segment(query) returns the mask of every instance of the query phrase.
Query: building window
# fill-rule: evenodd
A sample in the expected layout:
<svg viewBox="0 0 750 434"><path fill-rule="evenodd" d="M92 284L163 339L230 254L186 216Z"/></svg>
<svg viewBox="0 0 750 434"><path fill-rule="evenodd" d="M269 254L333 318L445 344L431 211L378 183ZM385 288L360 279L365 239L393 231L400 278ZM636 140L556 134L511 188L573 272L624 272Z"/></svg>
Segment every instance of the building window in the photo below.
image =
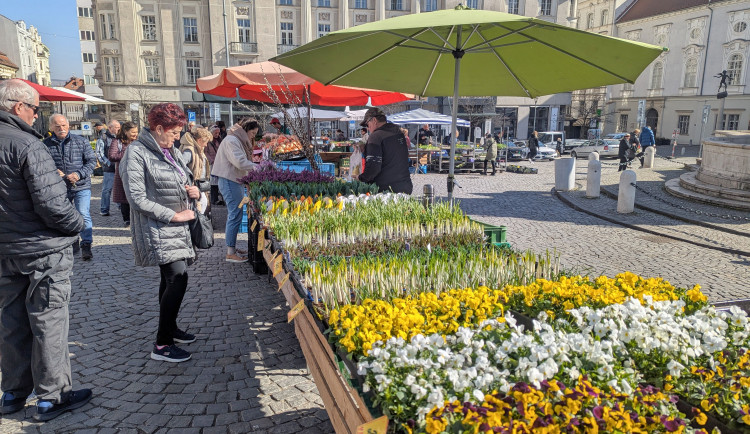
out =
<svg viewBox="0 0 750 434"><path fill-rule="evenodd" d="M84 30L80 31L80 36L81 40L94 40L95 36L94 37L94 32L90 31L82 31Z"/></svg>
<svg viewBox="0 0 750 434"><path fill-rule="evenodd" d="M109 39L111 40L116 39L116 28L115 15L112 13L108 13L106 14L100 14L100 23L101 37L105 40Z"/></svg>
<svg viewBox="0 0 750 434"><path fill-rule="evenodd" d="M701 35L701 28L697 27L696 27L692 29L689 34L691 39L698 40L696 39L700 39Z"/></svg>
<svg viewBox="0 0 750 434"><path fill-rule="evenodd" d="M81 17L93 17L93 15L92 8L88 7L78 7L78 16Z"/></svg>
<svg viewBox="0 0 750 434"><path fill-rule="evenodd" d="M151 83L161 83L160 76L159 59L155 58L147 58L144 59L146 74L146 82Z"/></svg>
<svg viewBox="0 0 750 434"><path fill-rule="evenodd" d="M279 4L282 5L289 5L289 6L293 5L293 0L279 0Z"/></svg>
<svg viewBox="0 0 750 434"><path fill-rule="evenodd" d="M391 10L403 10L403 5L402 0L391 0Z"/></svg>
<svg viewBox="0 0 750 434"><path fill-rule="evenodd" d="M595 27L594 26L594 15L593 13L589 13L587 16L587 22L586 26L587 29Z"/></svg>
<svg viewBox="0 0 750 434"><path fill-rule="evenodd" d="M743 56L740 54L732 54L729 59L727 66L727 71L728 77L727 84L740 85L742 79L741 75L743 66Z"/></svg>
<svg viewBox="0 0 750 434"><path fill-rule="evenodd" d="M519 12L519 0L508 0L508 13L514 14L518 14Z"/></svg>
<svg viewBox="0 0 750 434"><path fill-rule="evenodd" d="M251 19L237 19L238 33L238 42L244 43L248 43L252 42L252 36Z"/></svg>
<svg viewBox="0 0 750 434"><path fill-rule="evenodd" d="M478 9L478 0L466 0L466 6L473 9Z"/></svg>
<svg viewBox="0 0 750 434"><path fill-rule="evenodd" d="M619 117L619 121L617 131L622 132L624 132L628 130L628 115L626 114L621 114Z"/></svg>
<svg viewBox="0 0 750 434"><path fill-rule="evenodd" d="M652 89L660 89L661 87L663 72L663 65L660 61L654 64L652 71L651 80L649 88Z"/></svg>
<svg viewBox="0 0 750 434"><path fill-rule="evenodd" d="M237 61L238 66L242 66L247 65L253 63L252 60L241 60L241 59Z"/></svg>
<svg viewBox="0 0 750 434"><path fill-rule="evenodd" d="M742 33L743 32L747 29L747 25L745 22L741 21L739 22L737 22L733 27L734 32L738 33Z"/></svg>
<svg viewBox="0 0 750 434"><path fill-rule="evenodd" d="M121 80L120 60L119 57L103 57L104 69L105 74L104 76L105 82L120 82Z"/></svg>
<svg viewBox="0 0 750 434"><path fill-rule="evenodd" d="M143 15L141 17L143 40L153 41L157 41L156 20L155 16L151 15Z"/></svg>
<svg viewBox="0 0 750 434"><path fill-rule="evenodd" d="M697 86L697 74L698 62L696 58L691 58L686 61L683 87L692 88Z"/></svg>
<svg viewBox="0 0 750 434"><path fill-rule="evenodd" d="M96 61L94 53L82 53L83 63L95 63Z"/></svg>
<svg viewBox="0 0 750 434"><path fill-rule="evenodd" d="M354 7L358 9L366 9L367 7L367 0L355 0L355 5Z"/></svg>
<svg viewBox="0 0 750 434"><path fill-rule="evenodd" d="M437 6L437 0L424 0L424 11L426 12L435 11L438 9Z"/></svg>
<svg viewBox="0 0 750 434"><path fill-rule="evenodd" d="M318 37L321 37L326 35L331 32L331 28L330 24L318 24Z"/></svg>
<svg viewBox="0 0 750 434"><path fill-rule="evenodd" d="M541 0L540 3L540 15L548 16L551 15L551 10L552 0Z"/></svg>
<svg viewBox="0 0 750 434"><path fill-rule="evenodd" d="M187 80L189 84L195 84L200 76L200 60L196 59L186 59Z"/></svg>
<svg viewBox="0 0 750 434"><path fill-rule="evenodd" d="M84 75L84 84L87 85L98 85L98 83L96 79L94 79L93 75Z"/></svg>
<svg viewBox="0 0 750 434"><path fill-rule="evenodd" d="M187 42L198 43L198 33L197 18L183 18L184 36L185 37L184 41Z"/></svg>
<svg viewBox="0 0 750 434"><path fill-rule="evenodd" d="M318 7L331 7L330 0L318 0Z"/></svg>
<svg viewBox="0 0 750 434"><path fill-rule="evenodd" d="M608 9L607 11L606 9L601 12L601 26L604 26L608 24Z"/></svg>
<svg viewBox="0 0 750 434"><path fill-rule="evenodd" d="M280 22L281 38L281 45L293 45L293 22Z"/></svg>
<svg viewBox="0 0 750 434"><path fill-rule="evenodd" d="M678 118L678 123L677 127L679 135L688 135L690 116L688 115L679 115Z"/></svg>
<svg viewBox="0 0 750 434"><path fill-rule="evenodd" d="M727 120L726 130L738 130L739 126L739 114L728 114L730 115L725 115L725 116Z"/></svg>

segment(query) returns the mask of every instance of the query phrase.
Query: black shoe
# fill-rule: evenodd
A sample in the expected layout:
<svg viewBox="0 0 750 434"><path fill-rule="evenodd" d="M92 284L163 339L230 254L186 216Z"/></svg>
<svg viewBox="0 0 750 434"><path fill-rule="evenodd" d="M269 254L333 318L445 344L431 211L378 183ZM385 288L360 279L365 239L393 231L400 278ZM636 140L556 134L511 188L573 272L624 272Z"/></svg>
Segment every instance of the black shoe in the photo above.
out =
<svg viewBox="0 0 750 434"><path fill-rule="evenodd" d="M160 349L159 349L155 343L153 350L150 356L151 359L165 361L175 363L183 362L188 360L191 358L191 354L186 351L181 349L175 345L167 345Z"/></svg>
<svg viewBox="0 0 750 434"><path fill-rule="evenodd" d="M196 336L192 334L183 331L178 328L174 333L173 340L177 343L187 344L195 342Z"/></svg>
<svg viewBox="0 0 750 434"><path fill-rule="evenodd" d="M65 402L48 406L39 406L45 402L49 403L49 401L40 400L37 406L37 412L34 416L34 419L38 421L48 421L61 415L62 413L82 407L92 399L92 393L91 389L81 389L76 391L72 391Z"/></svg>
<svg viewBox="0 0 750 434"><path fill-rule="evenodd" d="M103 216L110 216L110 213L108 212L101 212L100 215Z"/></svg>
<svg viewBox="0 0 750 434"><path fill-rule="evenodd" d="M492 172L491 175L491 176L495 176L496 174L496 172Z"/></svg>
<svg viewBox="0 0 750 434"><path fill-rule="evenodd" d="M91 244L87 243L81 243L82 257L83 260L86 261L90 260L93 258L93 254L91 250Z"/></svg>
<svg viewBox="0 0 750 434"><path fill-rule="evenodd" d="M0 409L0 414L9 414L17 412L25 408L27 397L14 397L10 400L8 395L12 396L12 394L6 392L2 396L1 402L2 402Z"/></svg>

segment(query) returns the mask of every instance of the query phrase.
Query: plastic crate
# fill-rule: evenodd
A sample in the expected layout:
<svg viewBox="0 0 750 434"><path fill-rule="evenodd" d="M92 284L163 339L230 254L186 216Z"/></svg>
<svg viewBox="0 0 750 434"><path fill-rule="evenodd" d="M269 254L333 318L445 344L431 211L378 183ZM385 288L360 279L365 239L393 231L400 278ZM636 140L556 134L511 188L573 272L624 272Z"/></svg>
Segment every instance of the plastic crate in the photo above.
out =
<svg viewBox="0 0 750 434"><path fill-rule="evenodd" d="M294 171L298 173L306 170L310 171L312 170L309 161L305 160L300 161L281 161L277 163L277 167L281 169ZM335 176L336 168L334 163L317 163L321 173L327 174L331 176Z"/></svg>
<svg viewBox="0 0 750 434"><path fill-rule="evenodd" d="M247 209L247 205L244 205L242 209L242 221L240 226L239 233L248 233L248 220Z"/></svg>
<svg viewBox="0 0 750 434"><path fill-rule="evenodd" d="M507 227L503 226L495 227L497 226L484 226L484 232L486 237L489 243L497 245L499 244L506 243Z"/></svg>

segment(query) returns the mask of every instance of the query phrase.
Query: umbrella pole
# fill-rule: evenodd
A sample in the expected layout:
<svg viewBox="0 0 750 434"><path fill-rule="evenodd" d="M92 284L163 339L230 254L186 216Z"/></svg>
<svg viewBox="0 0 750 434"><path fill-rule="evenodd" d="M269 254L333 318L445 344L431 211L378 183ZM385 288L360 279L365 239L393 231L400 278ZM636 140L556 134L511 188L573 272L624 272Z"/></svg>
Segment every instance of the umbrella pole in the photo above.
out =
<svg viewBox="0 0 750 434"><path fill-rule="evenodd" d="M461 48L461 26L458 26L456 49L452 52L455 60L454 85L454 91L452 105L452 118L450 135L451 139L451 144L449 158L449 175L447 181L448 201L453 205L453 191L455 183L454 168L455 170L455 154L457 139L457 116L459 89L460 63L461 59L465 52Z"/></svg>

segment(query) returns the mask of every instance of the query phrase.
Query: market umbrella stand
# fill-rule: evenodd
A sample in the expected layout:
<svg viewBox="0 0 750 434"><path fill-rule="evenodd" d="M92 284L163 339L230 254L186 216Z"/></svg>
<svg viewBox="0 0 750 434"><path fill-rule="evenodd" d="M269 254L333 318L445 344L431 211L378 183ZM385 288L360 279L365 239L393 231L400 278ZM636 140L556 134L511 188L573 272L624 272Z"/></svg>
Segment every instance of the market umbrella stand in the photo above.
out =
<svg viewBox="0 0 750 434"><path fill-rule="evenodd" d="M633 83L644 69L666 49L660 47L587 32L538 19L498 12L472 9L459 5L455 9L407 15L360 25L334 32L272 59L277 62L318 80L325 85L358 86L409 93L424 96L452 96L452 132L456 126L458 97L493 95L535 97L556 93L620 83ZM448 187L448 199L453 199L455 146L456 136L451 141ZM324 58L336 58L337 62L319 62Z"/></svg>

